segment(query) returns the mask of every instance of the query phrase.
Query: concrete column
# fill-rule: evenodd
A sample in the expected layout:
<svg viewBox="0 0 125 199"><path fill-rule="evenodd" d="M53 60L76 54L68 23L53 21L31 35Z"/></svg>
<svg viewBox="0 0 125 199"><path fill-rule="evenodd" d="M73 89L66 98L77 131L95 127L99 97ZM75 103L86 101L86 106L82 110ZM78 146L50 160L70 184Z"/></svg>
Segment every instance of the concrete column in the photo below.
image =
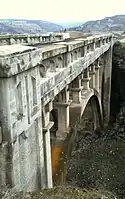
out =
<svg viewBox="0 0 125 199"><path fill-rule="evenodd" d="M46 178L46 185L48 188L52 188L53 184L52 179L52 171L51 156L51 152L50 137L50 130L52 127L54 123L50 121L50 112L53 108L53 105L51 101L50 103L49 103L44 107L43 108L43 130L44 136L43 134L44 140L44 156L45 162Z"/></svg>
<svg viewBox="0 0 125 199"><path fill-rule="evenodd" d="M10 37L10 42L9 40L10 44L10 45L14 44L14 40L13 37Z"/></svg>
<svg viewBox="0 0 125 199"><path fill-rule="evenodd" d="M102 45L102 38L100 38L100 48Z"/></svg>
<svg viewBox="0 0 125 199"><path fill-rule="evenodd" d="M103 105L104 121L105 125L107 125L109 121L110 117L110 104L111 88L111 81L112 65L112 47L110 47L110 49L105 53L104 60L104 72L103 93L104 93L103 96Z"/></svg>
<svg viewBox="0 0 125 199"><path fill-rule="evenodd" d="M82 52L82 49L81 47L78 51L78 58L83 57L81 56Z"/></svg>
<svg viewBox="0 0 125 199"><path fill-rule="evenodd" d="M87 53L87 46L84 46L84 57Z"/></svg>
<svg viewBox="0 0 125 199"><path fill-rule="evenodd" d="M104 73L104 63L103 58L99 58L99 67L100 65L99 74L99 94L102 99L103 92L103 88L102 90L103 85Z"/></svg>
<svg viewBox="0 0 125 199"><path fill-rule="evenodd" d="M88 44L87 47L87 53L91 52L90 51L90 44Z"/></svg>
<svg viewBox="0 0 125 199"><path fill-rule="evenodd" d="M58 121L58 129L56 132L56 136L52 149L52 164L53 174L53 178L55 185L56 183L60 184L62 183L64 162L62 162L62 154L64 154L65 149L64 146L65 140L70 130L69 127L69 106L71 103L71 101L69 99L69 90L67 86L57 97L57 102L55 102L54 106L57 110L58 114L57 113ZM61 161L62 163L60 164Z"/></svg>
<svg viewBox="0 0 125 199"><path fill-rule="evenodd" d="M95 43L95 39L94 38L92 45L92 51L94 51L96 47Z"/></svg>
<svg viewBox="0 0 125 199"><path fill-rule="evenodd" d="M46 182L47 188L51 188L53 187L52 176L52 171L51 156L51 149L50 145L51 147L50 140L50 128L43 128L44 137L46 138L44 140L45 144L44 142L45 147L44 151L46 156L45 160L46 166L45 164L46 170ZM51 124L50 125L52 128Z"/></svg>
<svg viewBox="0 0 125 199"><path fill-rule="evenodd" d="M57 107L58 115L58 126L57 139L63 139L63 141L69 132L69 106L71 102L70 100L69 102L69 90L67 86L59 95L58 98L58 102L55 103L56 109Z"/></svg>
<svg viewBox="0 0 125 199"><path fill-rule="evenodd" d="M89 90L90 89L89 84L90 80L88 67L84 72L82 82L83 90Z"/></svg>
<svg viewBox="0 0 125 199"><path fill-rule="evenodd" d="M81 82L81 76L79 76L72 82L72 86L71 90L72 94L72 98L73 102L77 103L81 103L81 92L83 88Z"/></svg>
<svg viewBox="0 0 125 199"><path fill-rule="evenodd" d="M66 55L66 63L67 67L69 63L70 64L72 62L71 57L71 52L67 52Z"/></svg>
<svg viewBox="0 0 125 199"><path fill-rule="evenodd" d="M42 41L42 36L40 36L40 44Z"/></svg>
<svg viewBox="0 0 125 199"><path fill-rule="evenodd" d="M77 51L73 52L74 61L75 60L77 60L78 56L78 52Z"/></svg>
<svg viewBox="0 0 125 199"><path fill-rule="evenodd" d="M107 44L106 43L106 38L104 38L103 41L103 45Z"/></svg>
<svg viewBox="0 0 125 199"><path fill-rule="evenodd" d="M69 131L69 103L56 103L56 105L58 112L58 131L56 136L58 140L60 137L60 139L64 139L67 135L67 134Z"/></svg>
<svg viewBox="0 0 125 199"><path fill-rule="evenodd" d="M99 94L99 72L100 68L99 63L98 61L97 64L95 67L96 72L95 75L95 88Z"/></svg>
<svg viewBox="0 0 125 199"><path fill-rule="evenodd" d="M93 88L94 90L95 86L95 65L93 65L95 64L91 65L90 72L89 72L91 80L90 78L90 88Z"/></svg>
<svg viewBox="0 0 125 199"><path fill-rule="evenodd" d="M84 57L84 45L81 49L81 57Z"/></svg>
<svg viewBox="0 0 125 199"><path fill-rule="evenodd" d="M87 49L88 41L85 41L84 50L84 57L87 53Z"/></svg>

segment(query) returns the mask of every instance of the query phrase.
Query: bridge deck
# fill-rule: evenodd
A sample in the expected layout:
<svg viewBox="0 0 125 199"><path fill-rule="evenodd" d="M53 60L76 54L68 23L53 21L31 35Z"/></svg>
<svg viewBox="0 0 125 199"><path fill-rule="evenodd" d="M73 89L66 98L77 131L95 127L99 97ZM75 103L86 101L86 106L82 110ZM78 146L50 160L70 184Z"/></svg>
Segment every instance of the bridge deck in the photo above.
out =
<svg viewBox="0 0 125 199"><path fill-rule="evenodd" d="M4 56L16 54L23 53L27 51L29 51L37 49L36 47L31 46L27 46L19 44L15 44L13 45L8 45L0 46L0 55L1 57Z"/></svg>

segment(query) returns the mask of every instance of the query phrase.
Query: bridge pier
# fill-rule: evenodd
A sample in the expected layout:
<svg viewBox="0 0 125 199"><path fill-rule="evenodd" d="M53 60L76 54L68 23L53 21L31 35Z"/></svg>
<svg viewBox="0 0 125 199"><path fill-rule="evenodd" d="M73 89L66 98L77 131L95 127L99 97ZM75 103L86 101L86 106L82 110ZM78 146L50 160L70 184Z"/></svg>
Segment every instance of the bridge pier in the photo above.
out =
<svg viewBox="0 0 125 199"><path fill-rule="evenodd" d="M50 121L50 112L52 111L53 107L53 103L52 101L47 104L47 105L43 107L42 113L43 113L42 117L43 123L42 121L43 129L43 135L44 151L44 159L45 165L46 181L46 187L51 188L52 188L53 185L52 180L52 175L51 158L51 150L50 145L51 147L50 142L50 130L52 127L54 123Z"/></svg>
<svg viewBox="0 0 125 199"><path fill-rule="evenodd" d="M104 77L103 92L103 109L104 119L104 123L106 126L109 122L110 118L110 104L111 88L111 81L112 65L112 47L110 47L110 48L104 55Z"/></svg>

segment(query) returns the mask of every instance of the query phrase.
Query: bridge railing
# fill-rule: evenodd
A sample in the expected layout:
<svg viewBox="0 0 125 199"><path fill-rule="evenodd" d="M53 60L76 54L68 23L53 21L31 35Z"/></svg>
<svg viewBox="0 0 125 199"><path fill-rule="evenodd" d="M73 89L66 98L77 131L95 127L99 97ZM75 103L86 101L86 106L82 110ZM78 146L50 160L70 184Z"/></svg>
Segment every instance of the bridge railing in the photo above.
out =
<svg viewBox="0 0 125 199"><path fill-rule="evenodd" d="M66 33L49 33L51 34L47 33L49 34L45 34L35 35L34 34L28 35L24 34L10 35L0 35L0 46L5 45L19 44L26 43L30 43L34 44L35 43L47 43L51 42L49 43L56 41L60 41L64 39L66 39L64 38L69 36L64 34Z"/></svg>
<svg viewBox="0 0 125 199"><path fill-rule="evenodd" d="M60 42L47 46L42 47L37 47L22 45L13 45L13 47L9 46L11 45L5 46L1 46L0 49L0 66L1 74L0 72L1 77L4 76L12 76L19 73L27 70L28 69L42 64L42 69L43 67L44 73L43 78L47 76L45 75L49 72L54 74L54 72L58 72L59 69L67 67L73 63L81 58L85 57L89 53L94 53L96 49L98 49L103 50L105 45L108 44L112 45L112 36L113 35L109 34L108 35L104 35L92 37L89 37L85 39L82 38L67 42ZM26 38L24 35L24 39Z"/></svg>
<svg viewBox="0 0 125 199"><path fill-rule="evenodd" d="M69 84L80 74L89 66L96 60L105 52L110 48L111 44L108 39L108 42L104 44L106 45L101 45L100 47L96 47L93 51L86 52L83 57L80 57L72 62L69 63L66 67L56 70L56 72L49 72L46 76L41 79L41 97L43 106L47 104L49 102L50 98L51 100L55 98L55 96Z"/></svg>
<svg viewBox="0 0 125 199"><path fill-rule="evenodd" d="M43 48L42 51L42 55L43 61L49 59L53 60L54 56L62 55L63 53L65 56L65 60L64 57L63 55L63 61L65 61L65 65L64 63L63 66L69 66L67 65L81 57L83 57L88 53L95 50L96 48L100 48L101 46L112 42L112 36L111 34L107 34L107 35L96 36L92 37L82 38L76 39L72 41L67 42L63 41L55 44L54 48Z"/></svg>

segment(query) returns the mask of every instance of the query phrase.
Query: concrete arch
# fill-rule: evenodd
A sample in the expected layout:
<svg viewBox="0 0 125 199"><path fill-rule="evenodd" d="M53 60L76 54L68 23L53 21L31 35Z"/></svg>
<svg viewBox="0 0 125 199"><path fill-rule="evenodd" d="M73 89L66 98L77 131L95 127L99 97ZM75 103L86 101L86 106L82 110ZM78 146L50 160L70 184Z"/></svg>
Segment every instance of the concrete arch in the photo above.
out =
<svg viewBox="0 0 125 199"><path fill-rule="evenodd" d="M77 127L77 131L80 130L82 130L83 127L84 131L86 129L87 131L92 133L93 132L96 130L100 129L101 126L102 128L103 123L102 112L102 108L98 98L96 95L92 95L88 100L88 101L83 111L83 113L81 117L80 121Z"/></svg>
<svg viewBox="0 0 125 199"><path fill-rule="evenodd" d="M62 145L57 145L56 150L57 148L59 152L56 151L56 154L61 153L63 151L62 155L59 156L62 158L58 158L58 159L54 168L53 168L55 172L53 174L54 185L65 181L67 174L68 170L67 169L67 164L64 164L65 161L70 157L75 139L78 134L78 128L79 122L84 115L85 110L88 105L89 102L92 102L97 107L100 119L100 123L103 121L102 114L101 100L96 90L91 90L93 89L84 92L82 102L81 104L72 103L70 107L70 123L72 119L73 126L71 128L70 132L67 137L64 141ZM56 177L55 173L59 173L58 174ZM77 120L78 122L78 123L76 122ZM56 156L57 158L57 155Z"/></svg>
<svg viewBox="0 0 125 199"><path fill-rule="evenodd" d="M74 128L75 124L76 126L77 124L81 119L85 110L85 109L90 101L93 103L93 107L95 106L97 109L99 117L100 126L104 125L103 124L103 116L102 111L101 98L99 96L98 92L96 90L92 89L91 90L85 91L82 93L82 102L79 104L72 103L70 107L70 124L71 128Z"/></svg>

